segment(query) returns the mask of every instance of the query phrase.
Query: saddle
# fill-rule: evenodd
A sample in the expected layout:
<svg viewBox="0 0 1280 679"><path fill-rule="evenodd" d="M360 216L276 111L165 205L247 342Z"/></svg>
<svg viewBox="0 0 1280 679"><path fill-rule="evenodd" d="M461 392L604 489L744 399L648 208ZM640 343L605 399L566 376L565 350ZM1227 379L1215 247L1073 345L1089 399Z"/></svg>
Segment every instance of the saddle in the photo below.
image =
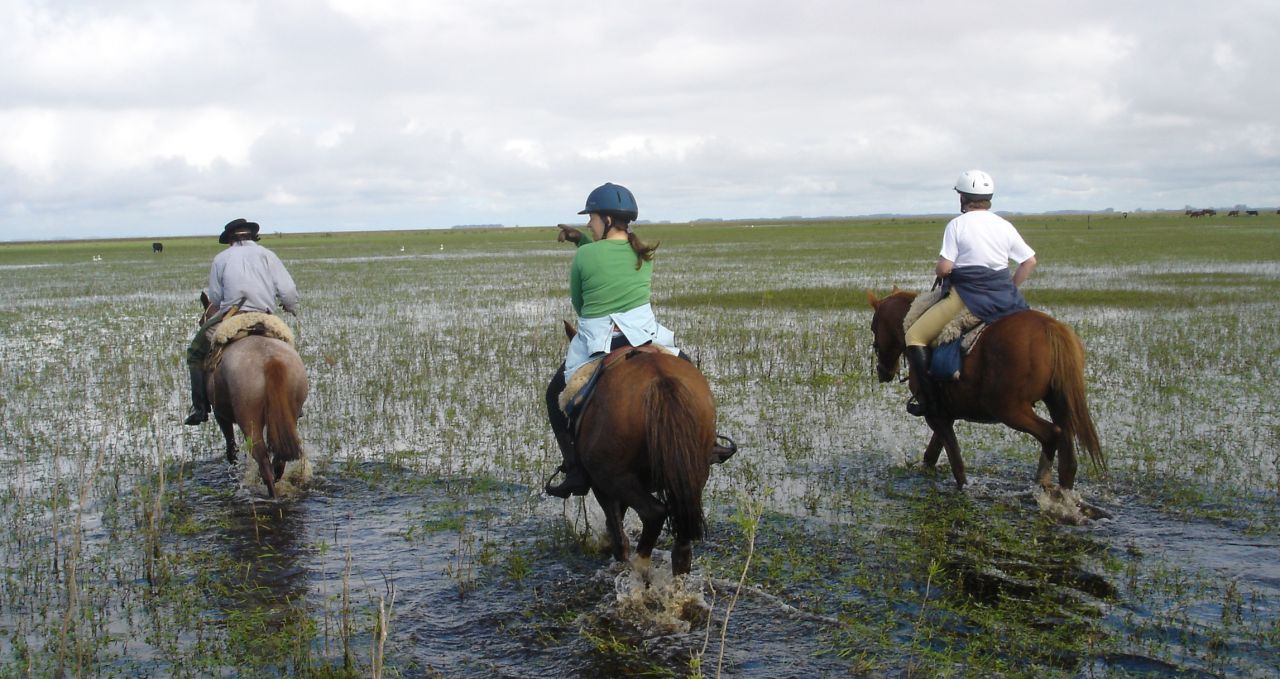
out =
<svg viewBox="0 0 1280 679"><path fill-rule="evenodd" d="M594 389L605 369L621 360L625 360L642 353L672 353L663 347L653 344L647 344L640 347L622 346L605 355L594 357L575 371L573 375L566 380L566 386L559 396L558 404L569 420L569 429L576 440L582 414L594 393ZM738 450L736 443L730 437L716 433L716 442L712 450L712 463L723 463L733 456Z"/></svg>
<svg viewBox="0 0 1280 679"><path fill-rule="evenodd" d="M606 368L620 361L642 353L670 353L660 345L647 344L639 347L627 346L619 347L604 355L594 357L575 371L573 375L566 380L566 386L559 396L559 405L576 430L576 420L589 401L600 376Z"/></svg>
<svg viewBox="0 0 1280 679"><path fill-rule="evenodd" d="M256 312L243 312L228 316L217 326L211 338L211 352L205 363L205 371L212 371L219 365L224 352L229 345L240 339L250 336L263 336L283 341L296 348L293 332L283 320L271 314Z"/></svg>
<svg viewBox="0 0 1280 679"><path fill-rule="evenodd" d="M931 354L929 370L930 376L939 380L954 380L959 379L962 358L972 350L987 324L967 310L950 321L930 344ZM933 305L943 298L942 290L932 290L920 294L916 297L904 318L903 325L904 331L909 328Z"/></svg>

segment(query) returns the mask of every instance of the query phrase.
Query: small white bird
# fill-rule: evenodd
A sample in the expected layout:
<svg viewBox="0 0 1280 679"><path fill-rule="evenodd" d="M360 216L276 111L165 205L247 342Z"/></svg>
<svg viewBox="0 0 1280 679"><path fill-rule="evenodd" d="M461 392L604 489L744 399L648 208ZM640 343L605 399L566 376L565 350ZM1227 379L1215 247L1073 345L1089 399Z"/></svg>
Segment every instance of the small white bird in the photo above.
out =
<svg viewBox="0 0 1280 679"><path fill-rule="evenodd" d="M439 249L440 249L442 252L445 248L444 244L441 244Z"/></svg>
<svg viewBox="0 0 1280 679"><path fill-rule="evenodd" d="M403 246L401 246L399 250L400 252L404 252L405 251L405 247Z"/></svg>

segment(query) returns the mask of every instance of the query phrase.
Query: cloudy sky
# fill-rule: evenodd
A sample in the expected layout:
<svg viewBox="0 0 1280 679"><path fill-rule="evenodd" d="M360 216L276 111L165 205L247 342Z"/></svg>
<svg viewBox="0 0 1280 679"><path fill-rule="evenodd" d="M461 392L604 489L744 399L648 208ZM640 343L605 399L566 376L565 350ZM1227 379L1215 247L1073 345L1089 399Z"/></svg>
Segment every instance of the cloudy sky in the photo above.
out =
<svg viewBox="0 0 1280 679"><path fill-rule="evenodd" d="M627 185L638 195L642 218L658 220L951 212L957 208L949 188L960 170L982 167L997 180L997 209L1026 211L1280 205L1280 4L1274 0L1006 2L799 0L588 2L525 0L173 0L70 1L0 0L0 240L216 233L230 218L246 216L271 231L444 227L457 224L550 224L573 220L590 188L607 180Z"/></svg>

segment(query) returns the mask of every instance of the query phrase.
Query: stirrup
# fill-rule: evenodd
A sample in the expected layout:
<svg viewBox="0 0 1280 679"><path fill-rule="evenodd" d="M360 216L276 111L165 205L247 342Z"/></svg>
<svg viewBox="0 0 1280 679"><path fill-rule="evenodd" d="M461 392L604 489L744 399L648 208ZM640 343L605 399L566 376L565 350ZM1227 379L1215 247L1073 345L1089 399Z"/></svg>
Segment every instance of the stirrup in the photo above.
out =
<svg viewBox="0 0 1280 679"><path fill-rule="evenodd" d="M735 442L727 436L716 434L716 443L712 448L713 463L723 463L733 456L737 451L737 446ZM721 441L725 442L722 445Z"/></svg>
<svg viewBox="0 0 1280 679"><path fill-rule="evenodd" d="M938 413L936 409L929 404L923 403L914 396L907 402L906 409L909 415L919 417L936 416Z"/></svg>
<svg viewBox="0 0 1280 679"><path fill-rule="evenodd" d="M585 496L590 489L590 485L584 470L579 469L578 473L582 478L575 481L573 473L559 468L556 472L565 471L565 479L559 484L553 487L550 483L550 477L544 484L544 492L549 495L563 499L568 499L571 495L578 496Z"/></svg>

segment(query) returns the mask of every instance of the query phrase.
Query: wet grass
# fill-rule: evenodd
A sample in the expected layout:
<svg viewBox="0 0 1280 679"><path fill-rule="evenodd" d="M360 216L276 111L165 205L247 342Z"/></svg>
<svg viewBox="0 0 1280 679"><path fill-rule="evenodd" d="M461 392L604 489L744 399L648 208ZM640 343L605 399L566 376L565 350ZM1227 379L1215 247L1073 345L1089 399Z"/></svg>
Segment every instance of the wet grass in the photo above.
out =
<svg viewBox="0 0 1280 679"><path fill-rule="evenodd" d="M695 547L695 564L719 591L707 627L656 641L609 617L614 585L599 541L584 534L582 505L549 501L536 491L559 460L543 419L542 387L563 352L569 249L554 243L553 229L263 236L288 264L305 296L296 328L313 387L300 428L320 478L307 499L281 505L250 502L221 463L218 434L179 426L186 394L181 362L216 239L165 239L165 253L151 254L149 241L0 245L0 518L0 675L489 676L522 669L554 676L876 675L913 676L1116 676L1186 672L1249 676L1280 672L1280 596L1265 557L1280 540L1280 385L1273 379L1280 356L1280 217L1206 221L1137 213L1093 217L1020 216L1013 218L1041 258L1026 297L1076 328L1088 348L1090 403L1112 466L1108 477L1082 467L1082 490L1117 515L1115 521L1076 530L1043 519L1029 494L1035 444L1023 435L993 426L959 425L973 486L964 494L918 467L925 427L902 413L904 386L876 384L872 374L865 289L927 288L943 219L640 226L642 238L661 242L653 296L660 315L711 379L723 430L734 435L743 452L711 474L708 539ZM731 611L724 587L746 572L745 588Z"/></svg>

